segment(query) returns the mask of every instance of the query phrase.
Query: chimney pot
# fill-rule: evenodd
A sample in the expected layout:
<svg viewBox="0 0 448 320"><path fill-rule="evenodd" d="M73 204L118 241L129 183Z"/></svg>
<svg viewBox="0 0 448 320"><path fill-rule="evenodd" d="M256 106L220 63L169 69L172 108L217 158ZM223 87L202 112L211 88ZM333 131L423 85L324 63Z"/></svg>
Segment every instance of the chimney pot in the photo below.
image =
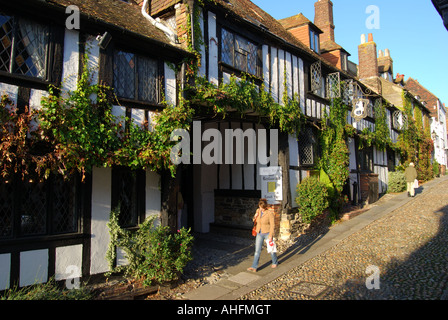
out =
<svg viewBox="0 0 448 320"><path fill-rule="evenodd" d="M385 49L385 55L386 57L390 57L390 50L389 49Z"/></svg>
<svg viewBox="0 0 448 320"><path fill-rule="evenodd" d="M374 34L370 33L368 35L368 42L373 42L373 35Z"/></svg>
<svg viewBox="0 0 448 320"><path fill-rule="evenodd" d="M365 34L362 34L361 37L361 44L367 43L366 42L366 38Z"/></svg>
<svg viewBox="0 0 448 320"><path fill-rule="evenodd" d="M385 56L384 55L383 51L381 50L379 50L378 56L381 57Z"/></svg>

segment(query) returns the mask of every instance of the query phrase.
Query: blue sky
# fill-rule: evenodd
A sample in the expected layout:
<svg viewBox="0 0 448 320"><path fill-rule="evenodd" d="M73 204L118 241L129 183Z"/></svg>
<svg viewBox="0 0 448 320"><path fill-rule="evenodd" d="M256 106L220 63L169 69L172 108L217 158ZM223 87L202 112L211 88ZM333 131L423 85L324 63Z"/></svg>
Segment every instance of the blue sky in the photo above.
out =
<svg viewBox="0 0 448 320"><path fill-rule="evenodd" d="M358 64L358 46L360 42L361 34L372 33L379 50L389 49L394 63L394 76L398 73L405 75L405 80L411 77L417 80L440 99L448 108L448 32L443 25L442 19L432 4L431 0L332 0L334 7L335 39L338 44L344 47L351 55L349 59ZM276 19L280 19L302 13L310 20L314 22L314 6L315 0L251 0L257 5ZM379 29L369 29L366 25L366 21L372 16L373 12L366 13L366 9L372 4L379 9Z"/></svg>

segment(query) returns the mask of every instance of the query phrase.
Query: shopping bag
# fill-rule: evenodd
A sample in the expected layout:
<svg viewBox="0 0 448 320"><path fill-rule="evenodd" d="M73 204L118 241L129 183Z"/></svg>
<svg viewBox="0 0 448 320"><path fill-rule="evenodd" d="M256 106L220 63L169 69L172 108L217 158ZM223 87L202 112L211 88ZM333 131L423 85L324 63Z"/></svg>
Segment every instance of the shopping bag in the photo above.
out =
<svg viewBox="0 0 448 320"><path fill-rule="evenodd" d="M414 186L415 190L417 188L419 188L419 184L418 179L415 179L414 182Z"/></svg>
<svg viewBox="0 0 448 320"><path fill-rule="evenodd" d="M266 239L267 252L270 253L275 252L273 253L277 252L276 245L273 239L271 242L269 239Z"/></svg>

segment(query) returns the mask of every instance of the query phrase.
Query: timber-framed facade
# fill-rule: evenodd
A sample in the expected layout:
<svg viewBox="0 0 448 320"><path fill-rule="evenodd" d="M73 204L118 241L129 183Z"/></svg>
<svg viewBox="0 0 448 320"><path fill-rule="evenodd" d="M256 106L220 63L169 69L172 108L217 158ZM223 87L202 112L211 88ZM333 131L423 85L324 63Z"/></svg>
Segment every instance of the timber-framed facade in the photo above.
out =
<svg viewBox="0 0 448 320"><path fill-rule="evenodd" d="M127 117L139 123L151 123L152 116L162 109L161 101L165 99L176 107L186 79L186 60L195 57L188 49L188 29L193 42L201 39L198 75L215 85L229 82L231 78L249 74L256 84L265 88L280 105L283 97L299 100L299 106L306 120L303 130L294 134L279 133L277 149L273 148L268 135L262 150L268 158L275 150L282 176L280 200L275 202L277 221L294 212L298 205L295 201L296 186L316 168L319 152L314 123L319 123L335 97L346 99L351 108L347 114L347 123L359 132L366 128L374 130L375 116L372 109L378 101L384 102L392 142L396 142L401 129L393 119L399 109L351 73L347 63L333 63L322 56L316 44L321 31L318 26L312 26L314 45L304 43L268 14L247 0L157 0L149 1L148 16L161 19L165 26L177 35L178 42L145 18L141 11L144 0L97 0L53 0L41 1L25 0L19 5L1 0L0 19L5 35L15 44L15 29L5 27L8 22L20 29L23 17L37 24L49 24L48 31L29 31L29 36L49 37L40 59L30 56L31 74L19 73L12 58L19 55L12 46L3 46L0 69L0 92L7 94L20 109L26 106L38 109L49 84L62 85L65 90L74 90L85 52L95 70L94 79L115 89L119 103L113 106L114 115ZM0 290L9 288L16 283L23 286L46 281L53 276L58 280L64 280L71 276L68 267L75 266L83 278L110 271L105 256L109 241L107 223L113 206L121 204L122 214L120 220L123 226L132 229L149 216L157 215L161 223L176 228L183 226L190 227L194 232L207 233L214 224L250 229L253 214L263 191L261 169L268 166L257 161L253 164L205 163L179 165L175 179L166 172L144 170L133 172L124 167L95 168L82 184L76 176L65 185L52 178L43 185L35 183L28 184L28 198L49 209L42 213L26 213L21 186L16 182L0 185ZM362 175L376 175L378 188L373 192L377 195L387 191L387 173L398 164L398 157L390 150L368 149L360 150L358 136L346 141L350 152L349 176L345 193L352 202L362 201ZM198 105L194 120L202 123L198 133L200 140L205 130L213 129L225 136L225 129L258 130L272 129L267 118L253 112L228 114L225 119L210 116ZM65 29L66 8L69 4L77 6L81 13L80 30ZM181 189L185 203L181 219L177 220L176 185ZM366 102L366 114L358 120L352 112L357 100ZM106 46L99 44L106 33L112 38ZM346 90L332 91L344 83ZM277 236L287 235L279 226ZM59 196L54 189L68 190ZM61 205L64 218L58 219ZM125 261L120 254L117 263Z"/></svg>

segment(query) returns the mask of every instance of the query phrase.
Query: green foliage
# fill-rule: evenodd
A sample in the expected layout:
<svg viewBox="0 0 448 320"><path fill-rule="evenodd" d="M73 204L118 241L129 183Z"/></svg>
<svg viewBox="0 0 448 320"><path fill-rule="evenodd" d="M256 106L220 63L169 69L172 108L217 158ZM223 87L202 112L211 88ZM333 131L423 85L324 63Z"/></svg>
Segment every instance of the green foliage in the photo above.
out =
<svg viewBox="0 0 448 320"><path fill-rule="evenodd" d="M399 193L405 191L407 187L406 179L403 171L397 171L393 172L389 172L388 175L388 192L391 193Z"/></svg>
<svg viewBox="0 0 448 320"><path fill-rule="evenodd" d="M435 160L434 159L432 167L433 169L433 175L434 177L438 177L440 176L440 172L439 163Z"/></svg>
<svg viewBox="0 0 448 320"><path fill-rule="evenodd" d="M167 281L174 280L181 273L188 262L192 260L191 248L193 241L193 237L188 229L182 228L176 234L171 233L169 227L158 226L154 227L154 218L147 219L139 225L137 231L131 231L121 228L118 221L119 214L119 210L112 210L108 224L111 240L106 255L110 268L112 272L119 272L123 271L128 276L135 279L143 279L144 285L150 285L155 282L161 283ZM116 247L122 248L126 254L129 264L125 266L113 266L116 259Z"/></svg>
<svg viewBox="0 0 448 320"><path fill-rule="evenodd" d="M306 178L299 183L297 187L297 194L296 201L299 206L298 210L300 215L305 223L309 223L317 216L323 213L323 212L329 205L329 200L328 202L329 195L326 187L324 183L320 182L317 177L312 176Z"/></svg>
<svg viewBox="0 0 448 320"><path fill-rule="evenodd" d="M362 130L359 134L360 140L360 149L374 145L380 150L384 150L388 147L394 147L390 136L389 126L387 122L386 108L384 104L375 106L375 125L373 133L368 126Z"/></svg>
<svg viewBox="0 0 448 320"><path fill-rule="evenodd" d="M6 95L1 97L0 104L0 158L1 176L7 180L17 173L23 179L31 173L35 171L45 171L43 163L54 160L49 154L40 153L36 150L39 146L45 146L43 142L40 138L40 132L37 128L33 128L33 121L35 118L35 113L31 110L26 109L24 113L19 113L16 107L12 105L12 102Z"/></svg>
<svg viewBox="0 0 448 320"><path fill-rule="evenodd" d="M418 175L418 180L427 181L433 178L433 172L431 160L432 152L434 148L433 142L430 136L430 132L429 121L426 121L426 126L423 125L423 115L421 111L418 107L413 108L410 96L404 92L402 97L404 109L403 112L408 120L407 125L400 134L397 144L400 150L402 165L406 167L412 162L416 163L416 168Z"/></svg>
<svg viewBox="0 0 448 320"><path fill-rule="evenodd" d="M56 170L63 174L77 170L84 176L86 172L90 172L93 167L101 167L114 164L111 156L119 145L119 134L121 127L112 114L111 105L107 95L110 88L96 84L91 84L91 76L86 62L75 91L65 93L50 85L48 97L43 97L41 102L42 108L39 113L39 122L42 129L43 139L50 142L53 146L55 155L58 159Z"/></svg>
<svg viewBox="0 0 448 320"><path fill-rule="evenodd" d="M275 102L270 92L266 91L263 85L259 86L248 76L244 75L241 78L231 75L229 83L222 83L218 86L201 77L197 76L194 88L189 88L192 95L192 101L204 106L212 108L215 115L220 115L224 118L229 111L237 111L243 117L244 113L250 111L256 112L261 116L269 118L271 126L278 126L281 131L293 134L299 132L304 120L299 103L299 99L296 95L293 100L284 95L282 104Z"/></svg>
<svg viewBox="0 0 448 320"><path fill-rule="evenodd" d="M132 169L148 169L159 172L163 170L170 170L173 176L175 171L175 166L170 160L170 153L174 143L170 141L171 132L176 129L189 129L194 110L182 98L180 103L174 107L164 102L162 111L156 114L150 131L148 124L139 124L128 118L118 118L112 114L112 100L113 94L111 88L91 83L90 71L84 62L84 69L75 91L61 94L60 89L53 87L49 87L49 96L42 99L42 108L39 113L39 122L42 129L41 138L51 146L54 161L45 164L47 174L51 171L63 174L75 171L81 172L83 177L95 167L111 167L115 165L128 167ZM122 124L126 123L126 129Z"/></svg>
<svg viewBox="0 0 448 320"><path fill-rule="evenodd" d="M340 203L341 194L348 178L349 174L349 151L346 142L346 126L347 106L339 99L333 99L328 112L325 113L322 123L320 132L321 132L319 139L322 152L319 162L320 180L326 184L330 197L330 207L334 220L340 209Z"/></svg>
<svg viewBox="0 0 448 320"><path fill-rule="evenodd" d="M0 300L89 300L94 296L86 287L82 287L78 289L73 289L69 290L58 286L52 277L47 283L41 284L37 284L26 287L19 289L15 287L7 290L0 296Z"/></svg>

